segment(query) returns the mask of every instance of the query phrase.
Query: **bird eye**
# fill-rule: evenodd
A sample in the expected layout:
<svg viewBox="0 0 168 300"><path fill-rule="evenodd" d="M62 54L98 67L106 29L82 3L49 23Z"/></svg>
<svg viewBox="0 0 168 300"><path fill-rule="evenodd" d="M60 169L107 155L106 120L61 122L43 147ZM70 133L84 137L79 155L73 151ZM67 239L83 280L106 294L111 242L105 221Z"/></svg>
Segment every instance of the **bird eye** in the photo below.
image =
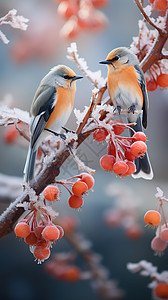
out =
<svg viewBox="0 0 168 300"><path fill-rule="evenodd" d="M120 57L118 56L116 56L111 60L115 61L119 60Z"/></svg>
<svg viewBox="0 0 168 300"><path fill-rule="evenodd" d="M63 78L65 79L69 79L71 78L67 75L64 75Z"/></svg>

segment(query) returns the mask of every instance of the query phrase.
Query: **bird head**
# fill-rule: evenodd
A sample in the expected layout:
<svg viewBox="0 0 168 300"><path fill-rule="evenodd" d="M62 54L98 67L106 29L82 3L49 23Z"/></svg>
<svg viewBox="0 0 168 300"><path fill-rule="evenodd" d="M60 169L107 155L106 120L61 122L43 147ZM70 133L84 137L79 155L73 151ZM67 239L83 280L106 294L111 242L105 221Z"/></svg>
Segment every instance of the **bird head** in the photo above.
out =
<svg viewBox="0 0 168 300"><path fill-rule="evenodd" d="M80 79L84 77L80 76L77 76L74 71L70 68L64 65L60 65L53 67L50 71L43 79L42 85L47 84L51 86L58 86L66 88L73 88L77 79Z"/></svg>
<svg viewBox="0 0 168 300"><path fill-rule="evenodd" d="M137 57L132 53L131 53L129 49L125 47L120 47L111 51L107 56L105 61L101 61L100 63L102 64L106 64L109 68L113 68L114 72L116 70L121 70L129 65L135 65L139 63Z"/></svg>

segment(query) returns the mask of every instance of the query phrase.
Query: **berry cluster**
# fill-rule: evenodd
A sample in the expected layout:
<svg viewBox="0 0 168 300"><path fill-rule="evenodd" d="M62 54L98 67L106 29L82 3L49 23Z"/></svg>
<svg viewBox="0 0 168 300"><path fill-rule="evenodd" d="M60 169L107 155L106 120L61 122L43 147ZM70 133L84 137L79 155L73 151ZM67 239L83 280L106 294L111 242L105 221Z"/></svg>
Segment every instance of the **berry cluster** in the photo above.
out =
<svg viewBox="0 0 168 300"><path fill-rule="evenodd" d="M65 187L70 194L70 197L68 201L69 206L74 209L78 209L82 207L83 205L83 195L94 186L94 178L90 175L86 173L82 173L79 175L77 175L67 179L63 181L56 181L57 184L60 184ZM69 181L73 179L77 179L76 183ZM70 186L72 189L72 193L69 188Z"/></svg>
<svg viewBox="0 0 168 300"><path fill-rule="evenodd" d="M156 71L155 76L154 74L151 69L150 71L149 69L147 76L146 74L146 79L147 89L148 91L152 91L156 90L158 86L162 88L167 88L168 86L168 74L164 73L163 74L161 69L158 61L158 67L160 72L159 76ZM151 67L154 71L154 67L155 66Z"/></svg>
<svg viewBox="0 0 168 300"><path fill-rule="evenodd" d="M15 227L14 231L17 237L24 238L25 243L29 245L30 246L30 250L38 261L39 262L46 260L50 255L50 249L53 243L54 242L59 239L64 235L64 231L62 227L59 225L54 225L53 223L47 214L41 210L40 213L35 209L33 209L22 219L19 221Z"/></svg>
<svg viewBox="0 0 168 300"><path fill-rule="evenodd" d="M110 121L110 129L103 128L96 129L93 134L93 138L98 142L100 142L106 139L108 143L107 154L101 157L100 161L100 165L104 170L108 171L113 172L121 177L124 177L132 174L136 171L136 167L134 162L138 157L142 158L147 150L146 141L146 135L142 132L136 132L129 126L118 120ZM125 129L125 128L129 128L134 133L132 137L127 137L121 136Z"/></svg>
<svg viewBox="0 0 168 300"><path fill-rule="evenodd" d="M107 20L104 14L99 10L96 8L103 6L107 4L107 0L94 0L90 1L84 0L79 1L77 0L55 0L60 3L59 4L58 9L58 13L62 18L66 20L66 22L63 27L61 31L61 34L66 38L72 38L76 37L79 32L83 30L100 30L104 28L107 24Z"/></svg>
<svg viewBox="0 0 168 300"><path fill-rule="evenodd" d="M153 9L163 13L164 14L165 14L168 7L168 3L167 0L148 0L151 5L152 3L152 7Z"/></svg>
<svg viewBox="0 0 168 300"><path fill-rule="evenodd" d="M163 208L163 202L168 202L168 200L164 197L163 196L159 188L159 193L155 195L158 197L158 201L155 210L150 210L145 213L144 218L144 222L148 225L154 228L157 226L156 234L154 238L152 239L151 244L151 248L157 253L161 253L167 248L168 242L168 222L167 222ZM162 220L163 218L163 222L162 224ZM159 194L160 192L160 196Z"/></svg>

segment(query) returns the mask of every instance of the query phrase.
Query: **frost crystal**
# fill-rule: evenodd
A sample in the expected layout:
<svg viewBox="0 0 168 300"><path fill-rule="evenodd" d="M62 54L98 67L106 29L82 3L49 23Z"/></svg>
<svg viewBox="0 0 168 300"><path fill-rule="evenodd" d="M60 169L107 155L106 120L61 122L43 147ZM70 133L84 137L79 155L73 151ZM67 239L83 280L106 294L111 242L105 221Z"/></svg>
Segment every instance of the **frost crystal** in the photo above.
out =
<svg viewBox="0 0 168 300"><path fill-rule="evenodd" d="M30 122L30 117L28 112L26 111L21 110L17 108L14 108L12 109L7 106L2 105L1 107L0 105L0 125L6 125L16 123L21 121L22 122L29 124Z"/></svg>
<svg viewBox="0 0 168 300"><path fill-rule="evenodd" d="M163 196L163 192L159 187L155 188L157 189L157 193L155 195L156 198L162 198Z"/></svg>

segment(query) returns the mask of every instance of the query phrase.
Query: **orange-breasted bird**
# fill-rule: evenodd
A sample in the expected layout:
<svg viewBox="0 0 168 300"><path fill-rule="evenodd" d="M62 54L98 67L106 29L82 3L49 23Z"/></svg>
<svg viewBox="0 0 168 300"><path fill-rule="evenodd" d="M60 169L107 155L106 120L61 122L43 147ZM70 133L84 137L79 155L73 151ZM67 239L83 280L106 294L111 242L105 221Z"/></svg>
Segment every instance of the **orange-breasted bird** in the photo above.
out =
<svg viewBox="0 0 168 300"><path fill-rule="evenodd" d="M139 65L139 62L137 58L128 48L124 47L120 47L113 50L108 54L106 60L99 63L106 64L108 68L108 73L107 77L108 81L108 88L111 100L114 106L120 114L121 110L129 112L127 114L128 122L131 123L136 122L136 125L131 127L136 131L142 131L142 125L146 130L147 124L147 120L148 98L146 87L146 83L143 72ZM153 179L153 172L149 160L147 152L143 158L139 158L135 160L136 166L136 171L133 175L134 178L138 178ZM139 111L140 113L134 113ZM141 113L142 109L143 113Z"/></svg>
<svg viewBox="0 0 168 300"><path fill-rule="evenodd" d="M36 155L39 146L41 142L44 138L50 132L47 130L52 130L59 133L62 128L66 123L70 115L73 108L74 101L76 89L76 80L82 78L81 76L77 76L72 69L64 65L58 65L51 69L47 75L42 79L38 88L35 94L31 107L30 112L31 116L30 131L31 135L27 158L24 170L24 180L28 183L33 178Z"/></svg>

